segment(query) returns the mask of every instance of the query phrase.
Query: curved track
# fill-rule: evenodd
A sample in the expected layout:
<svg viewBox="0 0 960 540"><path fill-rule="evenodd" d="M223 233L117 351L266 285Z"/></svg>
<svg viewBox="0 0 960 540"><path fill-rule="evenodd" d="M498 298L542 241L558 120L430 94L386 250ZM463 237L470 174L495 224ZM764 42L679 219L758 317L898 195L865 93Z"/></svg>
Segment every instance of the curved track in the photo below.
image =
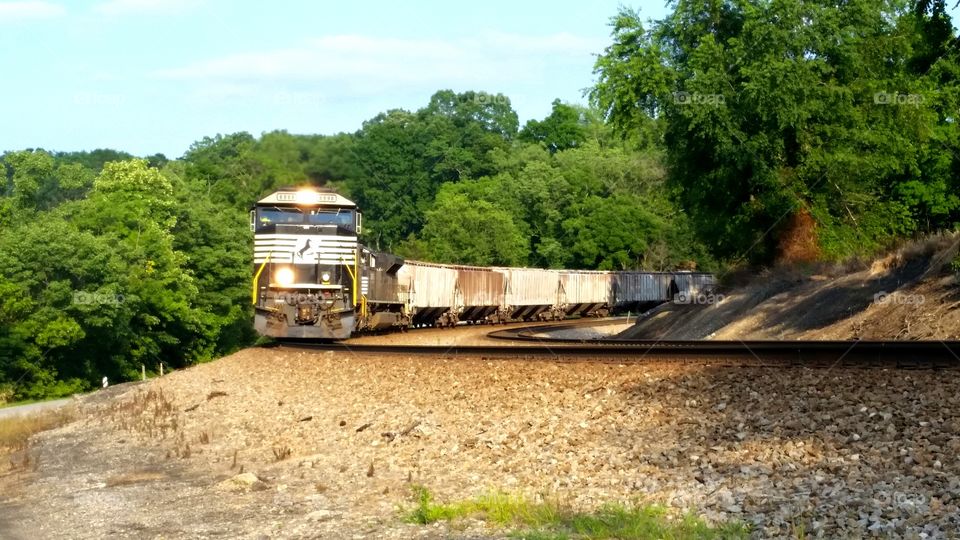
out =
<svg viewBox="0 0 960 540"><path fill-rule="evenodd" d="M501 344L479 345L395 345L332 343L322 343L288 340L271 346L290 348L303 348L339 352L343 354L386 354L429 355L443 357L477 357L556 360L599 361L622 363L673 361L738 366L766 366L828 368L832 367L907 368L943 369L960 367L960 341L679 341L596 339L586 340L569 338L551 339L543 334L577 325L608 324L618 321L579 321L574 323L530 326L490 332L489 337L505 341Z"/></svg>

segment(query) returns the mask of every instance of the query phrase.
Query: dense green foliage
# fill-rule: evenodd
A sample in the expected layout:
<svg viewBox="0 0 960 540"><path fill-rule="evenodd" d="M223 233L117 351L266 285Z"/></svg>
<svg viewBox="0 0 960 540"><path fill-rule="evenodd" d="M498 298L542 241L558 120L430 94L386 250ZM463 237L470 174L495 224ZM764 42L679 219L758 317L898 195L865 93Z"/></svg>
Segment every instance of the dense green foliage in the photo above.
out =
<svg viewBox="0 0 960 540"><path fill-rule="evenodd" d="M220 135L198 141L177 161L159 155L144 159L109 150L69 153L28 150L3 154L4 176L0 204L0 390L25 398L62 395L91 387L103 376L115 381L136 378L142 366L156 372L161 361L173 369L222 355L252 342L248 286L251 273L251 239L245 213L257 198L283 185L326 185L353 197L364 211L368 245L428 260L476 264L567 266L587 268L667 268L689 259L711 260L696 244L684 215L671 205L658 150L614 140L596 113L556 102L551 116L521 129L506 96L440 91L418 112L395 110L374 117L354 134L299 136L282 132Z"/></svg>
<svg viewBox="0 0 960 540"><path fill-rule="evenodd" d="M698 234L719 257L747 256L758 263L774 259L785 237L796 234L789 215L812 214L819 248L828 258L879 247L895 237L953 227L960 219L960 144L957 113L960 108L957 43L942 0L927 0L911 6L901 0L856 0L849 2L735 0L678 0L671 15L645 28L637 14L625 9L614 20L614 42L595 64L599 82L591 96L621 134L645 130L654 117L662 128L670 182L678 191L680 205L691 215Z"/></svg>
<svg viewBox="0 0 960 540"><path fill-rule="evenodd" d="M645 25L629 9L612 18L613 42L598 59L591 108L554 101L548 117L521 125L508 97L498 93L439 91L418 111L390 110L365 121L359 131L328 136L238 133L202 138L175 161L158 154L141 159L114 150L62 153L28 150L3 153L0 189L0 394L26 398L60 395L91 387L104 375L114 380L136 377L142 364L154 372L161 361L175 368L225 354L253 341L249 292L251 239L245 213L256 199L282 185L331 186L358 202L365 215L365 244L407 257L450 263L608 269L708 268L745 258L763 265L794 254L835 258L877 249L901 237L954 227L960 220L959 46L942 0L855 0L843 3L793 0L675 0L668 18Z"/></svg>
<svg viewBox="0 0 960 540"><path fill-rule="evenodd" d="M249 314L244 308L249 261L249 245L244 216L225 214L208 200L191 196L191 184L176 174L176 166L158 169L139 159L107 162L99 171L82 165L87 156L52 156L40 150L5 154L9 195L2 200L6 223L0 235L0 291L0 384L15 383L18 397L32 398L64 394L86 388L103 375L118 381L135 377L144 364L154 371L160 361L178 367L228 351L251 339Z"/></svg>

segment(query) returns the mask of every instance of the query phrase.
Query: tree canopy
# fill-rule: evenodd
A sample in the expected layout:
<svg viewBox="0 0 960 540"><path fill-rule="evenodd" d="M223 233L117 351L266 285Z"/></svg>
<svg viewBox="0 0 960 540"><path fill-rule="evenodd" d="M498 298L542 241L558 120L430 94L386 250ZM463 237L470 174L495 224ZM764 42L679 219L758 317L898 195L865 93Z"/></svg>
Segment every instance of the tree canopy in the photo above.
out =
<svg viewBox="0 0 960 540"><path fill-rule="evenodd" d="M643 131L653 118L661 123L670 184L678 190L678 202L692 216L698 235L721 257L747 256L756 263L774 260L781 237L792 234L789 216L808 212L814 219L816 241L827 256L839 257L863 247L877 247L893 237L951 227L960 219L957 146L957 47L942 0L909 5L898 0L844 2L680 0L667 18L645 27L637 13L624 9L613 20L613 43L595 63L599 82L590 96L620 134Z"/></svg>
<svg viewBox="0 0 960 540"><path fill-rule="evenodd" d="M0 156L0 394L24 398L63 395L90 387L103 376L124 381L164 363L175 368L223 355L253 342L248 290L253 265L246 212L259 197L286 185L330 186L356 201L365 215L363 243L410 258L463 264L621 270L711 269L745 260L757 265L870 253L905 237L959 226L960 221L959 44L943 0L854 0L842 3L793 0L673 0L666 19L646 22L627 8L611 19L611 43L598 58L588 107L554 100L548 116L521 124L509 98L497 92L439 90L418 110L391 109L371 117L354 132L325 135L227 133L200 138L177 160L158 154L139 158L115 149L55 153L31 147Z"/></svg>

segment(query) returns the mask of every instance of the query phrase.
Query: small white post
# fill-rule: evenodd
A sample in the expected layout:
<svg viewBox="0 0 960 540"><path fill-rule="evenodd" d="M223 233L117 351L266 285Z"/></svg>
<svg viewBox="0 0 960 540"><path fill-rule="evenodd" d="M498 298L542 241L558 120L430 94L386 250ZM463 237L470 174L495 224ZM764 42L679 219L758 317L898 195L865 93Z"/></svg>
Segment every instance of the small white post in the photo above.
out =
<svg viewBox="0 0 960 540"><path fill-rule="evenodd" d="M146 380L145 365L143 364L141 364L141 370L142 380L144 381Z"/></svg>
<svg viewBox="0 0 960 540"><path fill-rule="evenodd" d="M108 377L104 376L102 379L102 386L103 388L107 388L109 384L108 379Z"/></svg>
<svg viewBox="0 0 960 540"><path fill-rule="evenodd" d="M160 362L160 376L161 378L164 374L164 369L163 364L164 363Z"/></svg>

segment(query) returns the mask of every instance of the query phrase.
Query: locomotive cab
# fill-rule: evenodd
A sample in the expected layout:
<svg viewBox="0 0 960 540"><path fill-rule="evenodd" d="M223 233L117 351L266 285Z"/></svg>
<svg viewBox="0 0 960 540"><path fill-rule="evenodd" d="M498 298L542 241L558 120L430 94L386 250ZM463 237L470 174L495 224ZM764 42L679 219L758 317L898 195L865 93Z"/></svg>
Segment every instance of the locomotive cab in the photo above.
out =
<svg viewBox="0 0 960 540"><path fill-rule="evenodd" d="M359 285L358 237L361 226L361 216L353 202L334 192L316 188L286 189L280 190L257 202L251 213L251 227L254 233L254 272L252 298L255 310L255 328L262 335L280 338L343 339L350 336L355 324L355 310Z"/></svg>

